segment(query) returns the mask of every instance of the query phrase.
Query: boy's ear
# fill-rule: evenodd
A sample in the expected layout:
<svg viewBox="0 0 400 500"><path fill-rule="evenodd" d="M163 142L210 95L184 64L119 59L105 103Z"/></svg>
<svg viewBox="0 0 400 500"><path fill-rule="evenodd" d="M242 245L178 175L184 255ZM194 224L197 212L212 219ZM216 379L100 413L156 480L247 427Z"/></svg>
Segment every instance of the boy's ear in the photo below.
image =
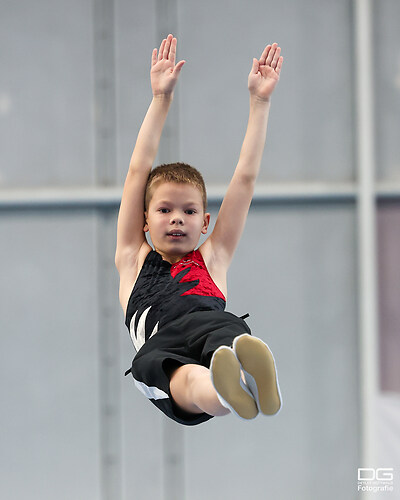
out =
<svg viewBox="0 0 400 500"><path fill-rule="evenodd" d="M210 220L210 213L205 213L204 216L202 232L202 234L206 234L209 226Z"/></svg>
<svg viewBox="0 0 400 500"><path fill-rule="evenodd" d="M144 215L144 217L145 223L143 228L144 232L148 232L149 230L147 219L147 213L145 210Z"/></svg>

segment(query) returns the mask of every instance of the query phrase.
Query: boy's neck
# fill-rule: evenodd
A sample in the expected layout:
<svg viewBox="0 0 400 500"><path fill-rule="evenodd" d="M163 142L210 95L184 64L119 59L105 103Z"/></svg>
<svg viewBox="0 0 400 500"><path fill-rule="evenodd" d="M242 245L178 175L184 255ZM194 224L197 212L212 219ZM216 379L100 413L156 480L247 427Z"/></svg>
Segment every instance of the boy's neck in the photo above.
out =
<svg viewBox="0 0 400 500"><path fill-rule="evenodd" d="M165 253L155 248L155 249L161 256L163 260L168 262L172 265L175 264L180 261L183 257L189 253L190 253L195 249L193 249L190 251L183 254L171 255Z"/></svg>

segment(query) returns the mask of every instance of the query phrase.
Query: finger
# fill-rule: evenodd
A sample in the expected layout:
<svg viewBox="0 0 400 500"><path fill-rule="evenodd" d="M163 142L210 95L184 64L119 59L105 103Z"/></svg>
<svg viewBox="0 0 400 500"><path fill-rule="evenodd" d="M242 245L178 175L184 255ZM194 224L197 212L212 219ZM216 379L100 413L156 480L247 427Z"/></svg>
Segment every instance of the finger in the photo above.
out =
<svg viewBox="0 0 400 500"><path fill-rule="evenodd" d="M277 43L273 43L266 59L265 64L266 65L271 65L271 62L275 53L277 47Z"/></svg>
<svg viewBox="0 0 400 500"><path fill-rule="evenodd" d="M267 45L264 50L259 60L260 64L265 65L265 62L268 55L270 51L271 47L271 45Z"/></svg>
<svg viewBox="0 0 400 500"><path fill-rule="evenodd" d="M177 78L180 74L182 68L186 62L185 60L181 60L183 61L179 61L176 65L173 72L173 76Z"/></svg>
<svg viewBox="0 0 400 500"><path fill-rule="evenodd" d="M278 63L279 57L280 57L281 49L282 48L278 47L277 48L273 57L273 60L271 62L271 66L274 70L275 69Z"/></svg>
<svg viewBox="0 0 400 500"><path fill-rule="evenodd" d="M157 48L154 48L152 54L152 58L151 65L154 66L156 64L157 60Z"/></svg>
<svg viewBox="0 0 400 500"><path fill-rule="evenodd" d="M172 37L171 33L170 35L168 35L164 48L163 57L164 59L168 59L169 52L171 44Z"/></svg>
<svg viewBox="0 0 400 500"><path fill-rule="evenodd" d="M275 70L279 77L280 74L283 61L283 57L281 56L278 61L277 66Z"/></svg>
<svg viewBox="0 0 400 500"><path fill-rule="evenodd" d="M171 43L171 47L170 49L168 58L172 63L175 67L176 53L177 39L175 38L173 38Z"/></svg>
<svg viewBox="0 0 400 500"><path fill-rule="evenodd" d="M158 56L158 60L161 60L163 57L163 53L166 42L166 39L163 39L162 43L161 43Z"/></svg>
<svg viewBox="0 0 400 500"><path fill-rule="evenodd" d="M253 58L253 65L251 71L251 73L256 74L258 73L259 67L259 61L255 58Z"/></svg>

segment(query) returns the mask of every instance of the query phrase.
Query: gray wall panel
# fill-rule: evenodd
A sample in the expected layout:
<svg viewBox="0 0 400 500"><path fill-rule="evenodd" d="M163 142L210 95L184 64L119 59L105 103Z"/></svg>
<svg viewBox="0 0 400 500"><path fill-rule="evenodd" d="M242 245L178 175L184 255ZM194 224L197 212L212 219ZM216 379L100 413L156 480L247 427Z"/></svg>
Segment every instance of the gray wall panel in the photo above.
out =
<svg viewBox="0 0 400 500"><path fill-rule="evenodd" d="M117 168L118 182L122 185L126 176L131 156L140 127L152 98L150 79L151 57L153 48L159 48L160 42L156 35L155 1L141 2L132 2L128 0L116 0L116 23L118 27L116 31L117 112L118 142L118 157Z"/></svg>
<svg viewBox="0 0 400 500"><path fill-rule="evenodd" d="M197 2L190 0L179 4L180 58L188 59L187 65L183 68L180 82L181 138L181 159L197 166L204 172L209 182L225 183L236 164L246 128L248 113L247 77L254 57L259 57L266 44L275 41L280 43L284 60L281 81L273 97L266 151L262 164L260 180L281 181L312 180L341 181L354 179L352 115L352 66L351 2L342 0L337 2L309 0L298 2L293 0L266 4L255 0L247 2Z"/></svg>
<svg viewBox="0 0 400 500"><path fill-rule="evenodd" d="M32 214L22 212L0 217L2 277L0 287L1 304L0 325L0 365L2 404L0 415L0 468L1 472L0 497L6 499L98 499L99 495L98 360L96 309L96 278L94 236L94 220L92 214L42 213Z"/></svg>
<svg viewBox="0 0 400 500"><path fill-rule="evenodd" d="M23 0L16 2L2 2L0 21L0 62L2 69L0 76L0 186L10 187L91 184L93 177L93 46L92 2L88 0L75 0L68 2L55 2L48 0L33 2Z"/></svg>

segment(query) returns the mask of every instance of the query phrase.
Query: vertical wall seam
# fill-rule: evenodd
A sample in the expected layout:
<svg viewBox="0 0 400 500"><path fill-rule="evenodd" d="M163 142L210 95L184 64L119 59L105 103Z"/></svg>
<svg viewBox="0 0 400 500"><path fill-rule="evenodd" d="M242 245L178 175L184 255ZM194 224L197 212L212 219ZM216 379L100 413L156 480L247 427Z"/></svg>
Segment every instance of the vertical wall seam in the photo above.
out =
<svg viewBox="0 0 400 500"><path fill-rule="evenodd" d="M357 199L359 275L359 328L360 350L360 386L361 408L361 467L374 467L374 439L375 425L374 418L376 399L378 388L378 358L377 354L378 344L377 339L378 333L377 320L376 231L375 172L375 160L373 106L373 69L372 60L373 56L372 37L372 0L355 0L356 62L357 147L358 157L358 195Z"/></svg>
<svg viewBox="0 0 400 500"><path fill-rule="evenodd" d="M114 262L116 231L115 225L116 221L114 208L104 207L96 210L97 254L98 329L99 399L100 455L99 459L101 500L118 500L122 498L121 419L121 406L120 389L121 379L119 341L115 326L120 319L115 306L115 297L119 297ZM115 186L117 177L116 166L116 90L114 0L94 0L93 7L94 47L94 75L95 181L97 186Z"/></svg>

